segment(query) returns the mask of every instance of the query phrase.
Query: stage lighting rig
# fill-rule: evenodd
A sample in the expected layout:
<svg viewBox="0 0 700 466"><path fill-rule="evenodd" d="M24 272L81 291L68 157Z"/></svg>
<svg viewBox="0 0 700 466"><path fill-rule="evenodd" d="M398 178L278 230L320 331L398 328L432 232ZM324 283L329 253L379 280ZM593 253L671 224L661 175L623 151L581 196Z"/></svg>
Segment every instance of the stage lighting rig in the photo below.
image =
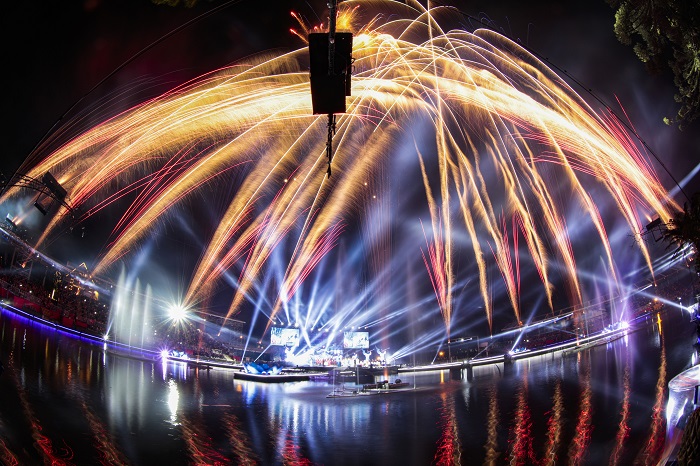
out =
<svg viewBox="0 0 700 466"><path fill-rule="evenodd" d="M53 176L50 172L46 172L40 180L21 173L15 173L11 179L2 187L2 194L7 189L13 187L24 188L33 190L38 193L33 205L45 216L54 204L58 203L71 212L74 210L67 201L67 191Z"/></svg>

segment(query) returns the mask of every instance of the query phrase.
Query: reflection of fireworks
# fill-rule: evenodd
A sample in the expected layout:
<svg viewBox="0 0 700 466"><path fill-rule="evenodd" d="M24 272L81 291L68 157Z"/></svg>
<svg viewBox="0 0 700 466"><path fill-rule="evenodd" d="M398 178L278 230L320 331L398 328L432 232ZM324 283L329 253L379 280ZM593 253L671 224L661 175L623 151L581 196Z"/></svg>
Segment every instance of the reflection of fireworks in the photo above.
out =
<svg viewBox="0 0 700 466"><path fill-rule="evenodd" d="M454 398L449 398L444 395L441 398L442 405L439 411L440 413L441 435L438 441L437 450L433 459L432 464L439 466L445 466L458 465L462 464L461 458L462 456L462 448L459 433L458 424L455 411Z"/></svg>
<svg viewBox="0 0 700 466"><path fill-rule="evenodd" d="M186 446L189 457L188 460L195 464L227 464L227 458L217 451L213 444L212 439L203 434L203 426L197 422L193 422L188 416L182 416L180 426L181 434Z"/></svg>
<svg viewBox="0 0 700 466"><path fill-rule="evenodd" d="M188 286L187 305L204 300L231 268L240 271L228 315L235 313L265 279L272 257L283 257L271 308L273 315L291 299L311 272L334 248L349 219L363 219L375 196L366 189L367 180L396 198L411 194L416 185L423 189L422 211L394 211L394 218L429 219L430 274L446 324L451 323L454 285L472 275L480 277L473 294L480 295L488 322L492 326L493 284L488 277L500 275L516 319L520 321L519 289L522 260L516 248L523 243L549 304L553 307L552 263L558 263L573 305L583 302L567 214L574 210L578 227L585 220L612 276L617 270L600 207L614 206L631 231L641 230L640 212L656 212L666 219L665 192L645 159L614 119L597 115L559 77L520 46L489 30L444 32L434 18L450 9L423 10L419 5L383 4L392 6L391 19L355 29L353 86L347 114L339 118L333 178L324 180L325 120L311 115L306 48L208 74L100 124L60 147L25 172L36 179L49 170L68 190L72 205L81 209L82 219L127 203L94 272L100 273L128 254L177 208L198 195L209 195L222 183L236 182L235 188L217 191L227 205L216 230L207 240ZM65 218L58 215L38 242L44 242ZM369 2L347 2L347 11L362 12ZM365 250L380 251L367 234ZM426 240L407 245L412 256ZM388 166L399 173L384 184ZM411 162L417 176L403 179ZM345 25L357 24L360 19L345 17ZM389 236L380 235L385 245L392 246ZM640 245L642 255L649 260L644 245ZM387 272L372 269L378 278Z"/></svg>
<svg viewBox="0 0 700 466"><path fill-rule="evenodd" d="M301 453L301 449L297 438L289 431L285 430L286 434L283 441L283 445L281 449L281 454L282 464L287 465L311 466L313 463Z"/></svg>
<svg viewBox="0 0 700 466"><path fill-rule="evenodd" d="M233 414L225 414L222 421L224 427L231 446L231 456L236 464L243 466L252 466L258 464L251 446L250 440L245 432L241 427L240 421Z"/></svg>
<svg viewBox="0 0 700 466"><path fill-rule="evenodd" d="M15 386L25 418L29 425L36 452L45 464L60 465L72 465L71 461L73 457L73 453L69 446L64 442L64 448L56 447L50 438L43 434L43 427L40 421L37 417L28 395L28 391L23 388L19 375L12 370L11 376ZM9 457L10 461L14 461L15 457L9 451L3 455ZM12 369L14 356L10 355L10 366Z"/></svg>
<svg viewBox="0 0 700 466"><path fill-rule="evenodd" d="M527 378L523 378L523 385L518 389L517 400L512 428L510 432L510 448L511 448L509 464L516 465L537 464L538 462L535 456L533 445L532 424L530 409L527 402L528 390Z"/></svg>
<svg viewBox="0 0 700 466"><path fill-rule="evenodd" d="M100 419L92 410L83 398L79 402L82 413L90 427L90 431L93 436L93 443L97 452L99 452L100 464L105 465L121 465L128 464L127 459L122 451L118 447L111 433Z"/></svg>
<svg viewBox="0 0 700 466"><path fill-rule="evenodd" d="M618 432L616 438L615 446L610 456L609 465L612 466L619 464L621 459L625 441L629 435L630 429L629 423L630 415L630 398L631 392L629 360L628 360L624 370L623 381L623 398L621 406L620 419L618 426ZM627 352L629 358L629 352Z"/></svg>
<svg viewBox="0 0 700 466"><path fill-rule="evenodd" d="M486 453L484 463L486 465L495 465L500 455L498 447L498 422L499 412L497 398L497 389L494 387L489 390L489 405L487 427L487 441L484 447Z"/></svg>
<svg viewBox="0 0 700 466"><path fill-rule="evenodd" d="M564 403L561 385L561 381L557 379L553 396L553 407L549 415L547 422L547 440L545 448L545 452L542 464L547 465L555 465L557 462L557 452L560 446L562 434L562 423L564 407Z"/></svg>
<svg viewBox="0 0 700 466"><path fill-rule="evenodd" d="M661 456L664 447L665 437L665 424L664 407L666 402L667 372L667 368L665 340L662 330L661 316L657 313L657 321L661 350L655 394L655 402L652 408L652 419L648 439L644 449L638 455L636 462L640 464L656 464Z"/></svg>
<svg viewBox="0 0 700 466"><path fill-rule="evenodd" d="M591 440L591 436L593 427L592 422L592 417L593 413L590 360L586 359L584 367L579 368L579 383L582 391L580 396L579 411L579 416L576 424L574 437L569 448L569 464L574 465L583 464ZM579 363L581 363L581 353L579 353Z"/></svg>
<svg viewBox="0 0 700 466"><path fill-rule="evenodd" d="M8 449L4 441L0 438L0 460L2 460L3 464L14 466L19 465L20 463L16 456Z"/></svg>

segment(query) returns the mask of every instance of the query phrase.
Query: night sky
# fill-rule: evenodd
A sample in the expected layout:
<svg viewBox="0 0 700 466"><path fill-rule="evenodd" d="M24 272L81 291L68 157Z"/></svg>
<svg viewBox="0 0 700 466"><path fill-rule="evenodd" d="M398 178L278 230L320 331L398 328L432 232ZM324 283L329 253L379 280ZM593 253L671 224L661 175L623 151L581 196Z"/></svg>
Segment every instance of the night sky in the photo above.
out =
<svg viewBox="0 0 700 466"><path fill-rule="evenodd" d="M288 12L295 10L316 25L327 17L326 0L264 2L241 0L193 24L156 45L115 73L116 69L154 42L191 20L224 3L219 1L201 1L194 7L155 5L148 0L87 0L82 2L16 2L3 14L4 78L5 86L3 138L5 142L2 171L8 178L47 133L62 130L69 136L149 98L156 96L186 81L254 54L273 49L287 51L303 46L302 42L288 31L297 24ZM623 114L618 99L639 134L678 182L697 164L700 134L698 121L687 126L684 132L663 123L663 117L676 115L671 73L651 76L630 48L618 42L613 33L614 11L602 0L587 2L536 1L527 3L511 1L453 1L463 13L479 19L523 44L558 69L565 70L586 88L566 79L596 110L602 110L605 102L619 115ZM110 104L107 112L97 104L123 90L117 106ZM675 181L657 164L658 176L670 191ZM697 175L684 190L690 196L700 185ZM483 25L465 16L464 27L470 31ZM67 126L77 115L86 116L77 127ZM685 199L679 195L674 198L682 204Z"/></svg>
<svg viewBox="0 0 700 466"><path fill-rule="evenodd" d="M169 37L134 60L95 89L96 85L121 65L155 41L196 17L224 3L220 1L200 1L193 7L156 5L147 0L88 0L81 2L12 2L3 17L4 77L5 86L3 138L5 142L2 173L12 173L46 134L64 126L65 121L116 89L125 89L135 80L152 79L148 89L131 96L134 104L205 72L270 49L294 49L303 44L287 30L297 25L288 12L297 11L315 24L327 14L326 2L322 0L265 2L263 15L261 1L241 0ZM613 33L614 11L602 0L588 2L535 1L526 3L509 1L490 2L486 1L452 2L460 11L484 21L525 45L558 68L566 71L593 92L594 96L569 81L596 109L603 107L594 97L598 97L620 114L619 99L639 134L679 182L695 164L699 139L698 122L692 123L682 132L663 124L662 117L676 115L671 73L651 76L629 47L618 42ZM659 173L666 186L673 187L673 182L659 167ZM472 29L480 25L465 17L465 26ZM695 189L690 187L685 191L690 195Z"/></svg>

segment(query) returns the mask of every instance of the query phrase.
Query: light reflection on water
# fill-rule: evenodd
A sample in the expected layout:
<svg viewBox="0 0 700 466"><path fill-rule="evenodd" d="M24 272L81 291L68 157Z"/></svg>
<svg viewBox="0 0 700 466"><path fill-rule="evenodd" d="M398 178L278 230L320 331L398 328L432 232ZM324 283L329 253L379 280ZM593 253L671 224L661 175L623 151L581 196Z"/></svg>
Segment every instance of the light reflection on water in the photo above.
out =
<svg viewBox="0 0 700 466"><path fill-rule="evenodd" d="M168 381L168 397L167 401L169 409L171 414L170 419L171 424L177 425L177 417L178 401L179 397L177 383L172 379Z"/></svg>
<svg viewBox="0 0 700 466"><path fill-rule="evenodd" d="M563 396L562 394L561 381L556 380L554 392L552 399L552 408L548 415L547 426L547 441L542 465L555 465L557 462L557 453L560 448L560 444L562 433L562 423L564 415Z"/></svg>
<svg viewBox="0 0 700 466"><path fill-rule="evenodd" d="M516 405L513 422L513 427L510 432L510 459L509 463L513 465L520 465L533 464L537 463L533 447L532 428L532 423L530 409L528 402L528 378L524 377L516 390Z"/></svg>
<svg viewBox="0 0 700 466"><path fill-rule="evenodd" d="M569 464L574 465L582 464L591 441L592 425L592 393L591 374L590 359L586 357L585 361L579 371L579 382L580 392L579 397L578 418L576 422L575 433L568 451ZM581 361L584 355L578 352L577 358Z"/></svg>
<svg viewBox="0 0 700 466"><path fill-rule="evenodd" d="M55 462L59 464L180 464L228 462L236 464L627 464L635 460L650 463L661 453L665 429L664 409L668 379L688 366L694 330L671 316L650 320L647 327L613 343L568 356L546 355L515 362L512 366L483 366L455 373L447 371L400 375L405 380L415 384L418 390L384 396L328 400L330 385L313 382L266 384L235 380L231 372L223 370L193 370L181 363L137 360L104 353L102 346L88 344L2 312L0 326L1 354L6 370L0 380L0 458L5 464Z"/></svg>
<svg viewBox="0 0 700 466"><path fill-rule="evenodd" d="M484 460L484 464L489 465L495 465L500 455L498 448L498 435L497 431L498 425L499 413L497 397L497 387L493 387L488 390L488 403L489 407L486 426L488 434L485 449L486 455Z"/></svg>

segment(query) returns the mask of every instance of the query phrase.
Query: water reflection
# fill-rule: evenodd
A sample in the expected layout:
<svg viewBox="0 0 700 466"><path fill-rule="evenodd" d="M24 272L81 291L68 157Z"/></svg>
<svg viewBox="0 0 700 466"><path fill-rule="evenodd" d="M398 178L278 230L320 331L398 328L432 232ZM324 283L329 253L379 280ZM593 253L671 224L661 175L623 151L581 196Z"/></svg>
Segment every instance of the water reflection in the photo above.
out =
<svg viewBox="0 0 700 466"><path fill-rule="evenodd" d="M292 430L282 430L280 437L281 444L280 448L282 460L282 464L286 466L303 465L301 466L313 464L312 461L304 456L298 443L298 439Z"/></svg>
<svg viewBox="0 0 700 466"><path fill-rule="evenodd" d="M14 384L16 388L16 394L18 395L23 419L28 425L32 440L35 447L34 451L44 464L50 464L59 466L70 465L73 454L68 446L62 447L54 447L52 440L43 433L44 428L41 422L35 413L28 392L12 368L15 362L15 354L14 352L9 355L9 361L10 370L6 371Z"/></svg>
<svg viewBox="0 0 700 466"><path fill-rule="evenodd" d="M66 337L3 314L0 326L1 350L5 371L0 381L0 460L4 464L197 464L432 464L608 464L652 463L659 458L665 434L664 407L668 374L679 373L690 359L682 350L670 350L672 344L692 348L693 330L668 319L651 321L647 328L607 345L569 355L548 355L515 362L509 369L501 365L475 367L452 378L448 370L415 375L416 391L383 396L343 399L326 399L332 387L323 383L262 384L236 380L228 370L194 370L181 363L130 359L103 352L102 347Z"/></svg>
<svg viewBox="0 0 700 466"><path fill-rule="evenodd" d="M654 404L652 410L652 419L647 441L644 449L637 459L637 464L655 464L662 452L664 446L665 436L665 425L664 406L666 402L667 371L666 350L665 340L662 325L661 315L657 316L658 338L661 351L658 370L658 378L656 383L655 398Z"/></svg>
<svg viewBox="0 0 700 466"><path fill-rule="evenodd" d="M250 466L258 464L256 457L251 447L251 442L240 421L235 415L228 413L223 416L222 421L228 440L231 446L231 454L229 458L233 464L244 466Z"/></svg>
<svg viewBox="0 0 700 466"><path fill-rule="evenodd" d="M528 402L528 390L527 367L525 365L524 376L516 392L516 406L512 429L510 431L510 443L511 447L509 463L513 465L520 465L533 464L537 463L535 456L533 445L531 415Z"/></svg>
<svg viewBox="0 0 700 466"><path fill-rule="evenodd" d="M154 382L150 374L151 363L128 359L124 359L109 355L105 369L105 386L107 406L107 411L112 429L128 429L128 433L142 430L146 425L147 417L154 412L154 401L168 399L167 396L159 396L154 390Z"/></svg>
<svg viewBox="0 0 700 466"><path fill-rule="evenodd" d="M178 425L177 420L177 415L178 401L179 397L177 385L174 380L168 380L168 392L167 403L170 410L170 423L174 425Z"/></svg>
<svg viewBox="0 0 700 466"><path fill-rule="evenodd" d="M227 459L217 448L212 439L208 434L202 419L198 416L194 415L189 417L183 417L180 426L180 434L185 442L188 459L187 463L200 465L209 464L227 464Z"/></svg>
<svg viewBox="0 0 700 466"><path fill-rule="evenodd" d="M592 421L592 400L591 371L589 353L578 353L577 357L579 364L579 385L581 388L579 409L578 410L578 418L576 423L575 432L568 452L569 464L574 465L582 464L591 441Z"/></svg>
<svg viewBox="0 0 700 466"><path fill-rule="evenodd" d="M7 447L4 441L0 439L0 459L3 464L11 466L16 466L20 464L18 459ZM2 424L0 424L0 429L4 430L2 428Z"/></svg>
<svg viewBox="0 0 700 466"><path fill-rule="evenodd" d="M498 448L498 434L497 429L499 425L499 414L497 394L497 387L493 387L488 390L489 406L486 425L487 427L487 441L484 446L485 454L484 465L495 465L497 460L500 456L500 452Z"/></svg>
<svg viewBox="0 0 700 466"><path fill-rule="evenodd" d="M562 422L564 418L564 400L561 385L561 381L557 380L555 384L552 400L553 406L548 415L547 424L547 439L544 456L542 463L543 465L552 466L557 463L557 453L560 447L562 432Z"/></svg>
<svg viewBox="0 0 700 466"><path fill-rule="evenodd" d="M626 353L628 357L624 369L623 378L623 396L620 409L618 428L615 444L610 456L609 465L614 466L621 464L621 457L623 450L625 441L629 435L630 431L629 421L630 417L630 396L631 392L630 379L630 369L629 352Z"/></svg>
<svg viewBox="0 0 700 466"><path fill-rule="evenodd" d="M114 439L114 437L99 417L87 404L86 400L81 400L80 405L81 409L81 413L88 423L92 437L94 449L98 452L100 465L119 465L128 464L128 460Z"/></svg>
<svg viewBox="0 0 700 466"><path fill-rule="evenodd" d="M439 428L441 435L437 443L437 451L434 457L433 464L441 466L461 465L462 450L456 416L455 401L454 397L448 397L446 393L442 393L440 397L441 405L439 417L440 417Z"/></svg>

